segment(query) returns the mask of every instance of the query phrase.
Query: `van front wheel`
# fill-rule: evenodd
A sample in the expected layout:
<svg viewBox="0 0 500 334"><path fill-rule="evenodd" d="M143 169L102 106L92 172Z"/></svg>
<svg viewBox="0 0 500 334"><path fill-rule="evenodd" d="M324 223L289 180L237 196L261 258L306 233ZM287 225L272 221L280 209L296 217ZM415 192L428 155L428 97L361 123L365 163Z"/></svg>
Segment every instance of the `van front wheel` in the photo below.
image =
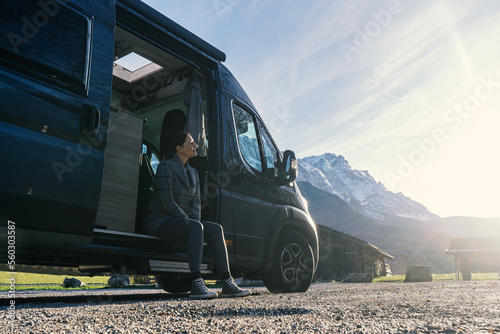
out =
<svg viewBox="0 0 500 334"><path fill-rule="evenodd" d="M312 281L314 272L314 261L312 249L307 239L298 232L292 230L283 232L279 238L272 262L272 266L269 272L263 274L263 280L268 290L274 293L304 292L308 289Z"/></svg>
<svg viewBox="0 0 500 334"><path fill-rule="evenodd" d="M160 275L162 276L156 275L155 280L159 287L168 292L173 293L188 293L191 289L191 281L190 277L178 277L166 276Z"/></svg>

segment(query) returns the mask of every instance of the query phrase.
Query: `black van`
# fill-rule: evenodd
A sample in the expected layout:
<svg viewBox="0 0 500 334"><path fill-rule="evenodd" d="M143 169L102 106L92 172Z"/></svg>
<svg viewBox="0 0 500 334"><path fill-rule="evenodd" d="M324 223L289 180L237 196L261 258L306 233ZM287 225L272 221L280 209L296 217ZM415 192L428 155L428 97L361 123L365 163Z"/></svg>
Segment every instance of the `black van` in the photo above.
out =
<svg viewBox="0 0 500 334"><path fill-rule="evenodd" d="M0 195L0 258L2 262L78 267L83 272L111 272L157 275L157 281L166 291L183 292L191 289L185 244L168 244L143 232L142 220L152 189L153 179L164 135L185 124L199 146L197 158L189 161L198 171L202 188L202 219L220 223L224 228L232 274L253 278L262 277L269 290L287 292L306 291L312 281L318 260L318 239L315 225L295 182L297 165L293 151L280 152L249 98L233 76L222 64L225 54L140 1L134 0L19 0L3 2L0 23ZM202 272L207 279L217 274L210 255L205 253Z"/></svg>

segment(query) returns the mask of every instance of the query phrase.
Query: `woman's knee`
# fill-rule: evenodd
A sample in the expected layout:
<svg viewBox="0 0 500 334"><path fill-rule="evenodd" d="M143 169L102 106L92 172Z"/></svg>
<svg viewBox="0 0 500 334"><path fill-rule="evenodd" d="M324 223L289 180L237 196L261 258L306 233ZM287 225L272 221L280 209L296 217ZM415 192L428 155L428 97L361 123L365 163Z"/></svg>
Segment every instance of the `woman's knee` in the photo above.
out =
<svg viewBox="0 0 500 334"><path fill-rule="evenodd" d="M203 224L205 232L205 234L210 236L211 238L218 239L223 239L224 237L223 227L219 224L211 222L208 222L204 221Z"/></svg>
<svg viewBox="0 0 500 334"><path fill-rule="evenodd" d="M204 227L203 224L198 221L189 219L188 227L190 232L190 233L194 233L196 234L203 235L204 231Z"/></svg>

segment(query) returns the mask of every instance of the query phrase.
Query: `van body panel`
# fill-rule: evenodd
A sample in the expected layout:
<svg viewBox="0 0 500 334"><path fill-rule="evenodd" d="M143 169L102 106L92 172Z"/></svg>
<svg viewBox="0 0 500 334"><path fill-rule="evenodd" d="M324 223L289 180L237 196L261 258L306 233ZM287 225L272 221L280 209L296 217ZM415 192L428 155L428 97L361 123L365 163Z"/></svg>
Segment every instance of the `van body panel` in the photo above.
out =
<svg viewBox="0 0 500 334"><path fill-rule="evenodd" d="M236 79L228 69L222 64L218 64L221 85L223 89L229 92L234 96L239 98L239 101L243 102L243 103L248 105L251 109L256 110L255 106L253 104L248 96L242 87Z"/></svg>

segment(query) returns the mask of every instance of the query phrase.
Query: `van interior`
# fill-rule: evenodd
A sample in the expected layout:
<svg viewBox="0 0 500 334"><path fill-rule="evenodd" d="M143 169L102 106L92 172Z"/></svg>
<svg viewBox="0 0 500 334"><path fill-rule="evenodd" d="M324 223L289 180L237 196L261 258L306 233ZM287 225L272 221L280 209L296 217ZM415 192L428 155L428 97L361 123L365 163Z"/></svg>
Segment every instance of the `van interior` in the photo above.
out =
<svg viewBox="0 0 500 334"><path fill-rule="evenodd" d="M96 221L96 228L133 233L143 233L142 220L152 191L154 174L159 163L164 157L168 143L168 136L178 131L188 131L199 146L198 157L190 159L190 165L197 169L200 177L201 189L207 168L208 142L206 127L207 114L206 91L206 81L202 73L196 68L165 51L117 26L115 33L115 47L110 117L104 167L104 172L99 209Z"/></svg>

